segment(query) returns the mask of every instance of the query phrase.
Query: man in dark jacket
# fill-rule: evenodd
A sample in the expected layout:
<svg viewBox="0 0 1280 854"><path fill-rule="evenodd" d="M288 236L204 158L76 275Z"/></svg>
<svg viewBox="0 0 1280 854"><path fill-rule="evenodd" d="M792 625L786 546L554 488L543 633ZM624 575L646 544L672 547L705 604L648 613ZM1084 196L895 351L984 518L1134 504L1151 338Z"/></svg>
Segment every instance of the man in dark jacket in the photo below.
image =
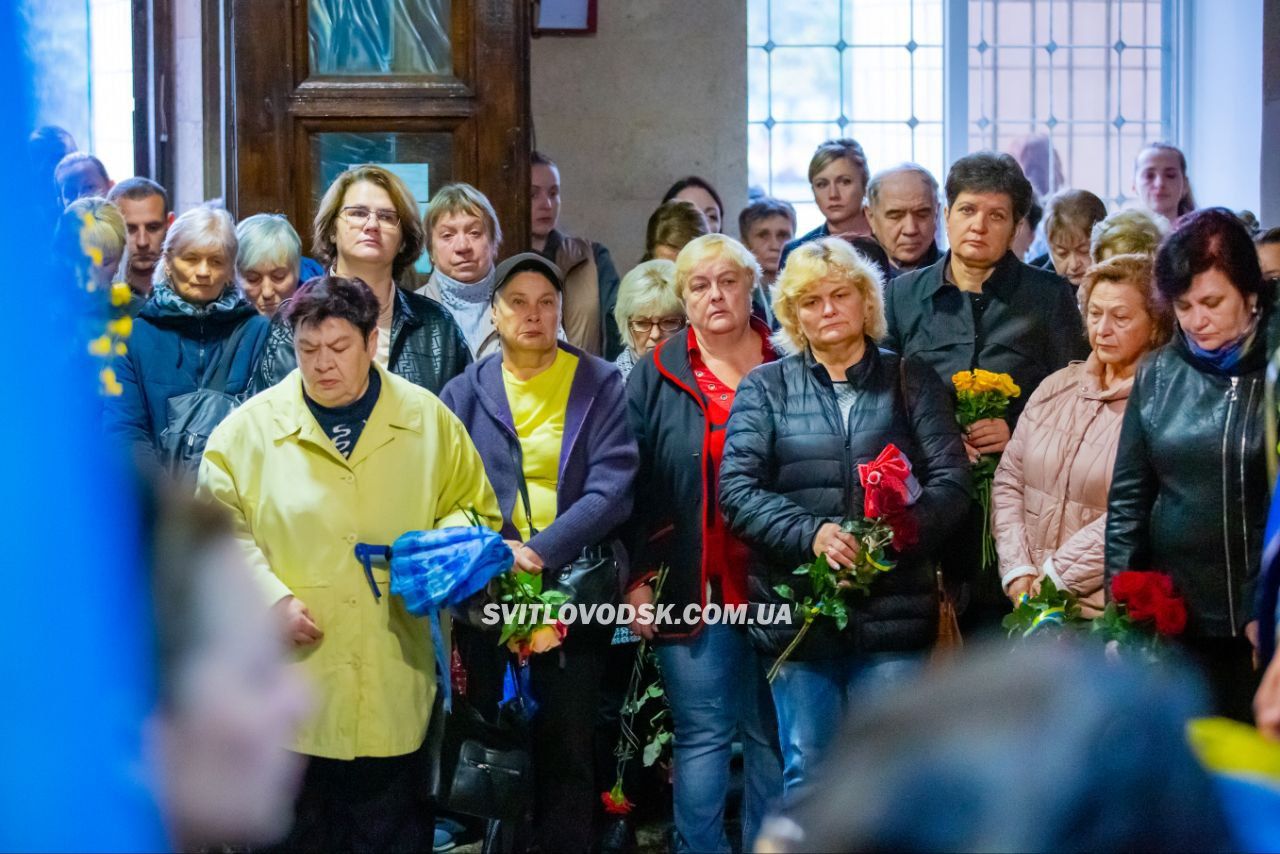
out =
<svg viewBox="0 0 1280 854"><path fill-rule="evenodd" d="M624 342L614 316L620 279L607 247L588 239L566 235L557 229L561 203L560 173L555 163L537 150L531 154L531 226L532 248L560 269L565 277L563 324L567 340L585 351L613 362L622 351Z"/></svg>
<svg viewBox="0 0 1280 854"><path fill-rule="evenodd" d="M1016 161L1009 155L980 152L957 160L947 177L945 222L951 249L937 264L896 278L885 288L886 336L881 345L904 356L916 356L931 366L949 386L955 373L979 368L1010 375L1021 390L1004 419L985 419L969 426L964 444L971 460L1003 451L1025 403L1045 376L1089 354L1082 319L1068 283L1057 275L1027 266L1010 251L1016 229L1032 204L1033 192ZM1008 607L995 570L976 578L983 518L976 502L968 523L960 530L966 544L953 550L943 569L973 582L973 599L962 628L993 627Z"/></svg>

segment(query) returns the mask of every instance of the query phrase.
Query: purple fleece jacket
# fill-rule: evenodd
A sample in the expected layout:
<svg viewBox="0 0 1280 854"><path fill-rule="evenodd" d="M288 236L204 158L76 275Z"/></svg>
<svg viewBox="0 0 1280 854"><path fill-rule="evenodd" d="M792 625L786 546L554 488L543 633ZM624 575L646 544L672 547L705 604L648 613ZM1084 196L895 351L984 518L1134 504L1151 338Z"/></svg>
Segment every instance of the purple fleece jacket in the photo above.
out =
<svg viewBox="0 0 1280 854"><path fill-rule="evenodd" d="M548 567L559 567L575 559L584 548L603 542L631 515L633 482L638 468L638 449L627 420L623 379L614 365L562 342L558 346L579 359L569 393L559 467L556 520L527 542ZM503 537L522 540L511 521L519 493L512 451L519 445L502 377L501 353L482 358L448 383L440 394L444 403L459 417L480 453L488 478L497 496L504 520Z"/></svg>

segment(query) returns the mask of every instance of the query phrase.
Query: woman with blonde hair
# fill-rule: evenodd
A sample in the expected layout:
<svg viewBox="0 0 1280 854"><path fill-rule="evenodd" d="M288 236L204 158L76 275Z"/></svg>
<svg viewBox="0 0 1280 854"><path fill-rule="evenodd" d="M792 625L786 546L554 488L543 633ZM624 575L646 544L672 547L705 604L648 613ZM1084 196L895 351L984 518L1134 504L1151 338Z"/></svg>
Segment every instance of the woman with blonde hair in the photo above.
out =
<svg viewBox="0 0 1280 854"><path fill-rule="evenodd" d="M914 472L908 479L909 509L918 538L890 549L897 566L873 582L868 596L852 600L846 628L820 617L771 682L784 763L784 796L791 798L812 776L835 732L833 725L876 686L912 671L936 636L938 610L933 555L968 509L969 469L950 395L929 365L877 347L885 332L881 273L843 240L826 237L797 248L776 284L774 307L790 357L756 368L741 384L728 426L720 482L722 508L731 531L748 545L748 588L751 605L793 606L775 591L779 584L791 585L797 602L811 593L807 580L793 572L821 555L834 567L851 567L859 549L858 537L841 530L842 521L863 519L864 491L857 476L858 466L872 462L891 444L900 450ZM776 659L795 639L803 621L749 628L756 651L767 660Z"/></svg>
<svg viewBox="0 0 1280 854"><path fill-rule="evenodd" d="M1169 230L1169 223L1164 217L1141 208L1133 208L1112 213L1093 226L1090 238L1090 253L1094 263L1100 263L1116 255L1141 254L1154 258L1160 243Z"/></svg>
<svg viewBox="0 0 1280 854"><path fill-rule="evenodd" d="M705 623L696 617L707 606L747 606L746 546L726 528L719 498L719 471L727 421L738 386L752 369L775 358L767 326L752 316L751 299L760 277L759 263L747 248L731 237L710 233L685 245L675 263L675 291L683 302L690 325L661 343L633 369L627 385L628 418L639 448L640 462L634 493L638 497L632 521L632 583L626 598L635 607L654 602L652 583L660 564L668 567L661 603L683 617L675 624L653 625L634 625L636 632L654 640L674 723L674 810L677 851L729 851L724 819L733 743L740 734L743 746L744 774L741 850L749 850L762 818L778 793L781 776L773 711L765 678L765 663L756 657L743 627L722 622Z"/></svg>
<svg viewBox="0 0 1280 854"><path fill-rule="evenodd" d="M684 307L675 290L675 264L662 258L641 263L626 274L620 285L614 314L618 327L625 335L627 346L615 362L625 379L639 360L664 340L681 331L687 324Z"/></svg>
<svg viewBox="0 0 1280 854"><path fill-rule="evenodd" d="M871 176L865 152L860 144L850 137L825 141L818 146L808 167L808 176L815 202L825 219L822 225L787 244L783 249L779 261L779 270L784 267L791 252L801 245L828 236L873 236L864 203L867 187Z"/></svg>
<svg viewBox="0 0 1280 854"><path fill-rule="evenodd" d="M1084 362L1075 362L1047 377L1032 394L998 466L993 484L992 517L1003 585L1011 600L1038 590L1044 577L1079 597L1085 616L1095 616L1104 608L1104 541L1108 497L1122 420L1139 362L1146 353L1170 340L1174 318L1154 287L1152 258L1142 254L1116 256L1091 268L1084 276L1079 295L1092 351Z"/></svg>

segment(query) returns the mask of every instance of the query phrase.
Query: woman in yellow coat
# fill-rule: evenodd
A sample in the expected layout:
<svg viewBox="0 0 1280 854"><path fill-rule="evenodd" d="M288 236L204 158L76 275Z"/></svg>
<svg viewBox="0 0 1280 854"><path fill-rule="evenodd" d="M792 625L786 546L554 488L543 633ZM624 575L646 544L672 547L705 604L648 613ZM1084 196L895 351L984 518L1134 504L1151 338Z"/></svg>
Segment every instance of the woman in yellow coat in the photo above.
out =
<svg viewBox="0 0 1280 854"><path fill-rule="evenodd" d="M283 309L292 328L299 368L277 385L249 400L212 433L200 468L199 489L229 508L266 601L277 613L318 698L316 713L289 748L311 757L299 800L296 823L284 846L289 850L420 849L431 846L432 820L419 795L428 762L423 743L436 690L435 659L427 623L410 615L399 598L388 595L388 568L373 566L373 579L384 595L376 599L354 550L356 542L388 543L407 531L470 524L463 511L474 510L488 525L499 528L502 519L479 454L459 421L434 395L376 366L378 302L361 280L326 277L306 283Z"/></svg>

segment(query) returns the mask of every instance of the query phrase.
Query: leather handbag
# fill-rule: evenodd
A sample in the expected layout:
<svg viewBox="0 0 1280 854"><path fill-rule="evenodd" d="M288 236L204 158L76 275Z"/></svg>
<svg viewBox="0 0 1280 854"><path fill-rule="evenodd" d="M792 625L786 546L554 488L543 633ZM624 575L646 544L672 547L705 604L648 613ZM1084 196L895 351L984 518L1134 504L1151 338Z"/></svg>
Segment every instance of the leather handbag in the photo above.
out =
<svg viewBox="0 0 1280 854"><path fill-rule="evenodd" d="M615 604L620 600L621 594L618 562L612 540L585 547L579 555L569 563L554 570L543 569L543 589L561 591L568 596L570 602L576 605ZM512 448L518 488L532 537L539 532L532 522L531 506L520 452Z"/></svg>
<svg viewBox="0 0 1280 854"><path fill-rule="evenodd" d="M931 656L933 661L941 660L963 648L963 639L960 631L955 604L945 586L941 570L936 570L939 614L937 633Z"/></svg>
<svg viewBox="0 0 1280 854"><path fill-rule="evenodd" d="M532 764L523 694L519 692L515 699L501 706L497 723L487 721L464 697L454 695L452 711L445 712L438 692L427 734L428 749L434 758L428 782L429 793L437 808L491 820L520 822L532 806Z"/></svg>

